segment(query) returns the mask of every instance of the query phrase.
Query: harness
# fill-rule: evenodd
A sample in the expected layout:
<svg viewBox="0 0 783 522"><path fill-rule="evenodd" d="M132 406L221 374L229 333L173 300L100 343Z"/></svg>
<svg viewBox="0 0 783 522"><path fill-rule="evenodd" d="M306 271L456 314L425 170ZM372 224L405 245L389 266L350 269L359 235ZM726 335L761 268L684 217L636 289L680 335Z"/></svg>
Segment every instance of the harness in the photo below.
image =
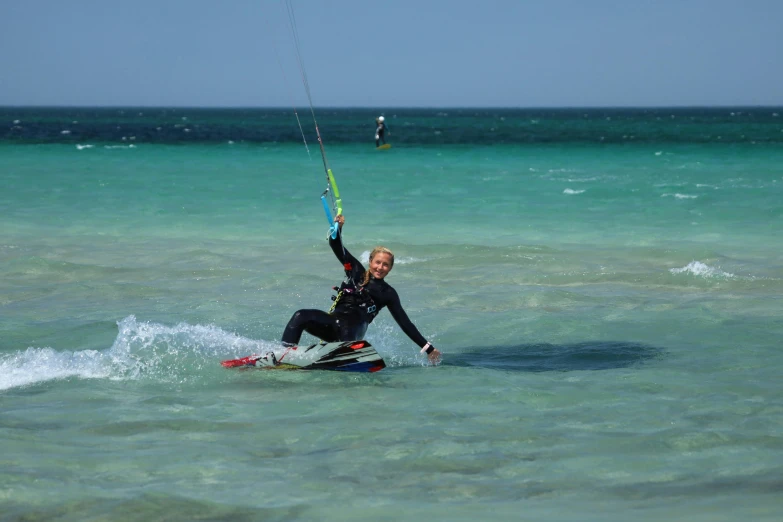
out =
<svg viewBox="0 0 783 522"><path fill-rule="evenodd" d="M375 317L378 313L378 309L368 291L364 286L356 284L351 276L351 264L347 263L344 265L346 273L346 278L339 287L332 287L338 294L332 297L333 303L329 311L331 314L336 308L339 303L343 303L352 308L360 311L363 319L369 324Z"/></svg>

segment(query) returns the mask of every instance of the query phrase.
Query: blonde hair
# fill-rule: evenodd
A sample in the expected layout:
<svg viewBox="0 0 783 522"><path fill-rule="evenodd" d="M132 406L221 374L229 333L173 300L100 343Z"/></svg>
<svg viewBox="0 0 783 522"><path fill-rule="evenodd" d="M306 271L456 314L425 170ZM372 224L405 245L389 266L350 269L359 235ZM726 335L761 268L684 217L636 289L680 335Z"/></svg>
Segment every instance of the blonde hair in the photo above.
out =
<svg viewBox="0 0 783 522"><path fill-rule="evenodd" d="M377 254L388 254L391 259L390 265L390 269L393 268L394 262L394 256L393 252L389 249L383 246L376 246L371 252L369 256L370 263ZM369 269L365 271L363 282L362 280L361 286L364 286L368 284L370 279L370 271Z"/></svg>

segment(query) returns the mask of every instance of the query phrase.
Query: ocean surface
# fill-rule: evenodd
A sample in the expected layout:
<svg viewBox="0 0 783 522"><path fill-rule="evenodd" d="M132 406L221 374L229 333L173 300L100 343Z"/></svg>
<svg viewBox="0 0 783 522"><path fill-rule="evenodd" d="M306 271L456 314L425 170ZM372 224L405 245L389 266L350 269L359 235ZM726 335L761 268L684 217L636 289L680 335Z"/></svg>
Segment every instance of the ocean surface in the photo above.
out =
<svg viewBox="0 0 783 522"><path fill-rule="evenodd" d="M299 110L304 139L292 109L33 108L0 109L0 521L261 520L779 521L783 510L783 116L783 108L571 109L385 109L391 150L374 150L374 110L316 108L315 115L344 202L346 247L363 261L378 243L395 251L396 265L388 277L418 329L443 352L443 364L432 368L384 310L366 334L389 366L378 374L226 370L219 361L276 348L286 321L299 308L326 308L343 272L325 241L328 226L319 198L327 184L310 110Z"/></svg>

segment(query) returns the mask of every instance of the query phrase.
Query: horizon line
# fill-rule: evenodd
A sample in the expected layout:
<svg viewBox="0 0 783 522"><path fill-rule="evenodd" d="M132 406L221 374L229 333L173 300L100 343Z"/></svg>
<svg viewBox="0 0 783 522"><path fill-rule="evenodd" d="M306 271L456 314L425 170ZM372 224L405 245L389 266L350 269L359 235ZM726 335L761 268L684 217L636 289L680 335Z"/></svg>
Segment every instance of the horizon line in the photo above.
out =
<svg viewBox="0 0 783 522"><path fill-rule="evenodd" d="M783 108L783 105L750 104L746 105L723 104L707 105L696 105L684 104L682 105L598 105L582 106L578 105L546 106L508 106L500 105L484 106L478 105L474 106L468 105L464 106L412 105L387 106L383 109L376 106L355 106L331 105L313 106L313 109L375 110L419 109L450 109L489 110L493 109L506 110L547 110L576 109L583 110L606 109L702 109L725 108L745 109L774 108ZM70 104L64 105L42 104L16 104L8 105L0 104L0 109L236 109L291 110L297 107L272 105L268 106L244 105L181 105L88 105ZM309 106L300 106L306 110Z"/></svg>

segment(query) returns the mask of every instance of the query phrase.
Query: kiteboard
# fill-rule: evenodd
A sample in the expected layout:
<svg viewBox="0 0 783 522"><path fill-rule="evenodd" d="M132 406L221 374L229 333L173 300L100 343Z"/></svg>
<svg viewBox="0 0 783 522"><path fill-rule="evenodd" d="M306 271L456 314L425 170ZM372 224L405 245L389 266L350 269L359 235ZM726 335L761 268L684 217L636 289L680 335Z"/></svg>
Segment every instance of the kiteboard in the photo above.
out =
<svg viewBox="0 0 783 522"><path fill-rule="evenodd" d="M391 148L391 144L382 144L384 145L377 146L376 149L379 150L386 150Z"/></svg>
<svg viewBox="0 0 783 522"><path fill-rule="evenodd" d="M289 370L325 370L355 372L377 372L386 367L386 363L369 342L362 340L352 341L315 344L307 347L295 347L285 348L274 354L274 363L270 363L268 354L252 355L237 359L221 361L221 366L228 368L253 368L274 370L278 369Z"/></svg>

